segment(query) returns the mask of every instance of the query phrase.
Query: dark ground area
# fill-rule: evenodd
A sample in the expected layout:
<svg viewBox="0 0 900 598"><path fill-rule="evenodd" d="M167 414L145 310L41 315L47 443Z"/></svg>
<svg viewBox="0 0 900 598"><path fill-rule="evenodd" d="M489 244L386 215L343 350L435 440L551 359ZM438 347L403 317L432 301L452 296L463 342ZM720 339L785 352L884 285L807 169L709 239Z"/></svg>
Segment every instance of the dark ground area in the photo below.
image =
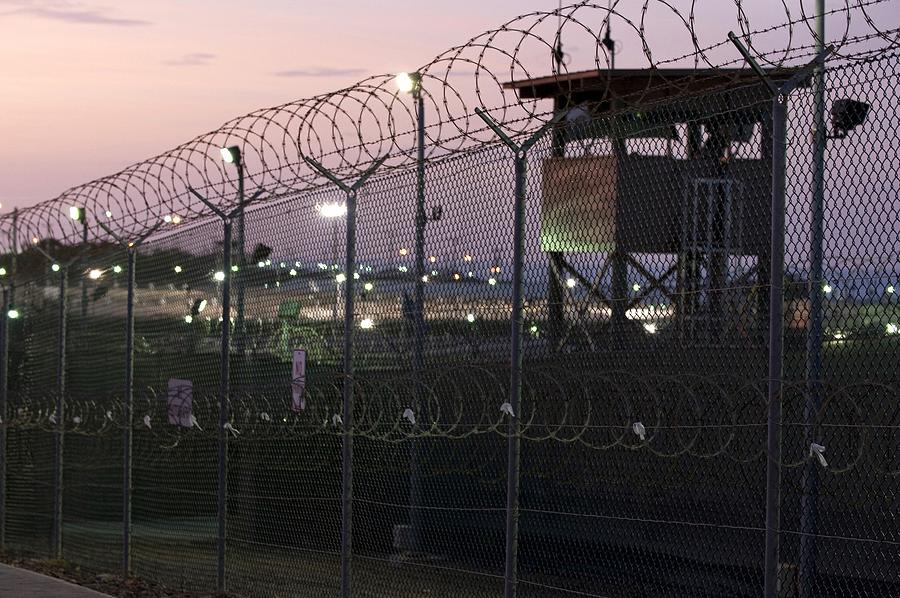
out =
<svg viewBox="0 0 900 598"><path fill-rule="evenodd" d="M107 594L121 598L157 598L161 597L182 598L208 598L216 595L175 590L161 584L138 578L124 578L118 575L93 571L64 560L33 558L0 550L0 562L60 579ZM223 594L216 598L226 598Z"/></svg>

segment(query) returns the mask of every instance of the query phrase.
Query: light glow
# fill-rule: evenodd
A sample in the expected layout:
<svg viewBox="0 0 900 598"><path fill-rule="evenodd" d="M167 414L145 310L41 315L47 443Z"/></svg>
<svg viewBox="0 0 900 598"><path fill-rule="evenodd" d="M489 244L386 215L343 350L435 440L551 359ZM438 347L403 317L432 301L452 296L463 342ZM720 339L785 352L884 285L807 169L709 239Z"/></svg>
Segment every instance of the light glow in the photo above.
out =
<svg viewBox="0 0 900 598"><path fill-rule="evenodd" d="M360 328L368 330L374 328L375 324L373 320L370 318L365 318L361 320L360 324Z"/></svg>
<svg viewBox="0 0 900 598"><path fill-rule="evenodd" d="M225 273L222 271L219 271L215 272L213 277L215 281L221 282L225 280Z"/></svg>
<svg viewBox="0 0 900 598"><path fill-rule="evenodd" d="M337 218L345 215L347 211L346 205L342 203L333 202L331 203L317 204L316 209L323 218Z"/></svg>
<svg viewBox="0 0 900 598"><path fill-rule="evenodd" d="M399 91L403 93L410 93L414 91L417 86L417 84L415 76L407 72L401 72L395 76L395 83Z"/></svg>
<svg viewBox="0 0 900 598"><path fill-rule="evenodd" d="M101 278L102 274L103 274L101 270L97 269L91 269L88 274L89 278L93 280L97 280L97 279Z"/></svg>

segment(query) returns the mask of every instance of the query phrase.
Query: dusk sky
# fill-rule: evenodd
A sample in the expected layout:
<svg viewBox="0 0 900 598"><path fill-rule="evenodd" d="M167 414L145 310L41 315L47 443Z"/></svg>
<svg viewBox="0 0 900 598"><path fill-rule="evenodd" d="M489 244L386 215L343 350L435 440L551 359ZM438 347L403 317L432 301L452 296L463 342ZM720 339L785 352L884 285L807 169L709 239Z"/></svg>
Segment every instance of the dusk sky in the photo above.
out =
<svg viewBox="0 0 900 598"><path fill-rule="evenodd" d="M424 2L409 0L376 3L357 0L334 0L327 2L204 0L169 0L104 2L55 0L0 0L0 70L3 74L0 111L4 141L0 147L0 200L5 208L28 205L56 196L66 188L116 171L129 164L173 147L240 114L349 85L367 75L415 68L443 50L524 11L556 6L546 0Z"/></svg>
<svg viewBox="0 0 900 598"><path fill-rule="evenodd" d="M115 172L132 163L174 147L240 114L350 85L366 75L409 70L429 61L437 54L511 18L533 10L553 10L559 4L554 0L454 0L370 2L362 0L238 2L234 0L169 0L104 2L100 0L0 0L0 71L3 75L0 103L3 142L0 148L0 198L4 210L52 198L69 187ZM716 41L736 21L734 3L715 1L697 14L698 28L715 31ZM744 5L760 27L785 21L781 0L747 0ZM672 39L671 56L688 50L684 28L673 36L674 20L651 30L658 40ZM624 42L623 63L640 55L638 39Z"/></svg>

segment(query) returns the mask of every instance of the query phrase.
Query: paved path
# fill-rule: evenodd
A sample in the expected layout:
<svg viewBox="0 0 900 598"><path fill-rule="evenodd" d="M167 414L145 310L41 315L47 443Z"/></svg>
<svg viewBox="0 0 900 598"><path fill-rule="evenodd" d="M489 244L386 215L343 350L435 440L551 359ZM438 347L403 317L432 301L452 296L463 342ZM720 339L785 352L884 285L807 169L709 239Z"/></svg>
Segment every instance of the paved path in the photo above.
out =
<svg viewBox="0 0 900 598"><path fill-rule="evenodd" d="M0 565L0 598L108 598L108 595L104 594L63 581L26 570L5 565Z"/></svg>

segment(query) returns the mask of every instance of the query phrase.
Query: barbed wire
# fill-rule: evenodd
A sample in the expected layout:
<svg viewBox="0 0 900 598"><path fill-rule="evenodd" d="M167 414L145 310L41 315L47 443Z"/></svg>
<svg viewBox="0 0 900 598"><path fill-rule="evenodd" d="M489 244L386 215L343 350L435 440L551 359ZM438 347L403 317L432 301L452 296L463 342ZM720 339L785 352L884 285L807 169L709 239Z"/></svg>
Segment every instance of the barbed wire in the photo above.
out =
<svg viewBox="0 0 900 598"><path fill-rule="evenodd" d="M576 446L597 451L626 450L661 458L725 459L740 465L766 459L765 435L767 403L767 381L742 379L738 376L660 375L650 376L619 371L582 375L559 368L529 368L524 381L523 412L511 416L521 418L520 434L524 441ZM478 366L452 367L423 383L425 401L416 409L412 379L366 375L355 379L354 436L399 445L414 439L443 439L455 441L481 436L507 436L509 413L502 408L507 392L504 373ZM829 447L828 468L835 475L863 467L890 478L900 475L900 464L890 448L900 429L900 388L883 382L867 381L846 384L826 383L824 389L825 400L813 425L819 441ZM228 428L235 443L342 434L344 424L340 419L340 380L310 386L306 410L295 413L290 406L290 387L236 391L230 398ZM164 450L199 438L213 443L217 436L219 396L193 388L189 407L170 406L171 392L146 388L136 396L132 425L135 432ZM123 424L122 401L67 397L66 433L100 437L120 437ZM786 448L781 466L796 469L815 457L808 447L789 441L811 427L789 406L802 405L808 384L784 382ZM54 395L17 400L10 408L9 430L36 430L52 434L56 428ZM542 458L562 459L562 453L544 451Z"/></svg>
<svg viewBox="0 0 900 598"><path fill-rule="evenodd" d="M418 69L428 117L426 135L427 159L435 160L496 141L474 114L475 107L485 110L512 135L530 132L548 120L550 109L542 100L521 98L504 87L506 82L528 80L539 74L564 97L571 95L569 63L558 55L557 41L570 40L582 51L585 69L598 71L597 90L610 86L613 56L603 42L604 27L614 20L620 35L640 49L637 67L655 72L687 62L690 67L677 78L653 77L653 87L666 87L671 94L686 93L693 76L703 76L703 70L741 66L725 37L734 28L758 61L774 69L797 65L815 46L797 33L804 30L815 42L814 16L799 1L794 12L788 0L781 0L782 18L775 18L767 6L769 26L756 27L757 18L744 0L733 0L733 20L705 30L699 18L710 3L691 0L681 7L671 0L644 0L636 10L617 0L607 7L587 0L552 11L538 11L519 16L442 53ZM219 148L237 145L242 153L249 189L264 189L264 199L273 199L319 186L323 182L302 158L311 157L348 177L366 170L376 158L389 155L388 168L405 168L414 161L415 105L395 88L393 74L373 76L334 92L251 112L166 152L130 166L117 173L72 188L53 199L19 211L16 224L20 246L31 238L80 239L82 225L66 217L68 205L84 207L91 240L108 238L97 222L101 218L124 236L141 236L167 215L175 221L209 216L209 210L187 190L192 187L226 210L238 204L235 170L219 159ZM900 44L900 25L895 18L873 17L876 6L896 4L894 0L846 0L825 15L843 23L838 36L829 38L838 60L860 60L895 50ZM671 31L657 37L648 28L655 23L671 22L683 33L682 54L668 49L680 47ZM12 214L0 218L7 252L11 247ZM641 102L649 89L634 94L632 102ZM629 105L628 98L618 98L622 110Z"/></svg>

